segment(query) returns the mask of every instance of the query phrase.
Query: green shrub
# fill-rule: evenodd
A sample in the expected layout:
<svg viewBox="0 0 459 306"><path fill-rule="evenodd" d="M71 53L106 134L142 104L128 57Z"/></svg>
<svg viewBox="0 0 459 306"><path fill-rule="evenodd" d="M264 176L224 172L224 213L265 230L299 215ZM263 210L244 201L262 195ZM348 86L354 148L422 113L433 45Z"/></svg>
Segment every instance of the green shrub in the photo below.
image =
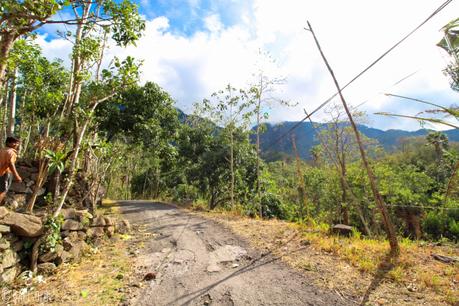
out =
<svg viewBox="0 0 459 306"><path fill-rule="evenodd" d="M434 239L438 239L445 233L446 227L446 221L443 215L433 211L427 214L423 221L422 225L424 233L428 236Z"/></svg>
<svg viewBox="0 0 459 306"><path fill-rule="evenodd" d="M451 240L458 241L459 239L459 219L457 214L453 208L452 210L440 212L434 211L428 213L424 219L422 225L424 233L431 239L439 239L443 237L447 238Z"/></svg>
<svg viewBox="0 0 459 306"><path fill-rule="evenodd" d="M286 215L285 210L279 198L275 195L271 193L267 193L263 195L261 200L263 217L272 218L285 219Z"/></svg>
<svg viewBox="0 0 459 306"><path fill-rule="evenodd" d="M46 236L45 243L44 243L40 246L41 252L42 254L46 251L54 251L56 246L61 243L61 237L60 233L61 227L64 221L63 215L59 214L56 218L52 217L48 217L44 224L44 227L47 234Z"/></svg>
<svg viewBox="0 0 459 306"><path fill-rule="evenodd" d="M452 219L450 219L448 227L448 231L451 239L455 240L457 242L459 239L459 223Z"/></svg>
<svg viewBox="0 0 459 306"><path fill-rule="evenodd" d="M192 185L186 184L179 184L173 189L172 194L172 199L178 201L183 200L196 200L198 197L198 191L196 187Z"/></svg>

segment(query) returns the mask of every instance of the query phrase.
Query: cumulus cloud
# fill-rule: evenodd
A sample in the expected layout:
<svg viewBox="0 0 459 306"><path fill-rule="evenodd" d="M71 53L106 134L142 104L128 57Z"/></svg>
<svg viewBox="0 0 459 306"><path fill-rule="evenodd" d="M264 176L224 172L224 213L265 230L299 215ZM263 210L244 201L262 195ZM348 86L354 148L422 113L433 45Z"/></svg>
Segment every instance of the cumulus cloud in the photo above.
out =
<svg viewBox="0 0 459 306"><path fill-rule="evenodd" d="M170 19L164 16L147 21L146 32L135 47L124 49L112 46L107 56L123 56L131 55L144 61L142 81L154 81L170 92L180 107L189 112L192 103L200 100L229 83L238 87L246 87L256 69L259 49L269 51L279 67L272 75L284 75L288 81L279 91L280 98L299 102L298 108L288 109L274 106L270 111L271 121L298 120L303 116L303 107L310 111L319 105L334 92L334 85L321 59L310 34L304 30L307 19L311 22L320 40L324 50L341 84L346 83L390 46L411 30L438 7L444 1L410 0L402 1L390 0L377 2L361 0L350 1L312 1L292 0L278 1L254 0L249 7L241 0L235 0L241 4L237 22L227 23L216 6L202 17L205 28L188 35L181 34L172 28ZM370 113L391 110L413 114L422 109L422 105L410 104L386 97L381 93L388 92L435 100L446 105L458 99L458 94L449 89L448 81L441 71L448 61L443 52L435 45L441 38L440 27L457 16L459 3L453 2L429 23L344 92L350 104L357 105L367 101L362 107ZM47 56L68 58L70 44L60 39L47 40L42 37L41 42ZM381 128L401 128L415 129L419 127L417 123L399 119L387 119L371 116L370 121L375 126ZM197 9L201 1L189 0L190 5ZM397 85L395 83L413 72L412 76ZM314 120L326 120L322 112ZM231 5L232 11L238 5Z"/></svg>

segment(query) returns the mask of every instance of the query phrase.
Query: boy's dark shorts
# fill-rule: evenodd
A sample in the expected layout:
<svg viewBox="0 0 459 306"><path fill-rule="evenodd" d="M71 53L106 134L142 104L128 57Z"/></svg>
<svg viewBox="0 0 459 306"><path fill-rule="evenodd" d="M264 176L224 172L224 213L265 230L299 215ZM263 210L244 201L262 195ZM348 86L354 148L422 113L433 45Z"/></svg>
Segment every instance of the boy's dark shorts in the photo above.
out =
<svg viewBox="0 0 459 306"><path fill-rule="evenodd" d="M9 189L12 183L13 175L10 173L6 173L2 176L0 176L0 193L7 192Z"/></svg>

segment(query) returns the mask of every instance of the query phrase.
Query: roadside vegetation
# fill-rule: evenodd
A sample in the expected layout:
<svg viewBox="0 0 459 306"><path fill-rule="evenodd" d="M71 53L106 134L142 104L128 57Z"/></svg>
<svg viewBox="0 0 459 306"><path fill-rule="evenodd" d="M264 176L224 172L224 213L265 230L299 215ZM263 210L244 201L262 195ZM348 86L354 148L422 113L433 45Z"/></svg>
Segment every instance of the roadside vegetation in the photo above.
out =
<svg viewBox="0 0 459 306"><path fill-rule="evenodd" d="M304 273L316 285L336 292L345 299L357 299L372 305L394 304L403 305L415 305L422 302L431 305L456 305L458 301L457 288L459 273L459 266L443 263L435 260L431 254L442 254L448 256L457 256L457 245L450 243L441 244L425 241L416 241L406 238L400 241L401 253L397 258L388 257L389 247L382 239L362 237L356 230L350 237L331 234L326 224L301 224L277 220L265 220L249 218L238 213L225 211L212 211L210 212L198 212L198 214L216 221L231 229L240 236L245 238L255 247L267 254L271 254Z"/></svg>

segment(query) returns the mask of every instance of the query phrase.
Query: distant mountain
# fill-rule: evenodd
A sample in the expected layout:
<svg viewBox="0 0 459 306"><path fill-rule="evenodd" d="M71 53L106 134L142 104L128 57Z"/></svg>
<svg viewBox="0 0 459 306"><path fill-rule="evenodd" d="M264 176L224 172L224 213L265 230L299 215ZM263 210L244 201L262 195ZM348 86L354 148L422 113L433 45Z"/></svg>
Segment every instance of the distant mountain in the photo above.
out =
<svg viewBox="0 0 459 306"><path fill-rule="evenodd" d="M291 135L284 137L278 141L277 140L299 122L284 122L280 124L267 124L265 131L260 137L262 153L269 159L275 159L280 156L285 154L289 155L293 154L291 139ZM360 132L369 138L377 140L386 150L391 151L395 150L402 138L425 136L432 130L422 129L415 131L408 131L393 129L385 131L365 126L360 124L358 127ZM320 142L315 135L315 130L310 122L303 122L291 133L295 135L296 142L299 155L304 159L311 159L310 150ZM459 141L459 130L449 130L444 132L448 137L450 141ZM326 128L326 124L314 123L317 130Z"/></svg>
<svg viewBox="0 0 459 306"><path fill-rule="evenodd" d="M187 119L188 115L184 113L181 109L177 108L176 109L179 121L182 123L185 123L186 119Z"/></svg>
<svg viewBox="0 0 459 306"><path fill-rule="evenodd" d="M291 140L291 135L294 134L299 154L302 159L311 159L310 152L313 146L320 144L315 134L315 130L326 129L326 124L320 123L314 123L315 129L310 122L303 122L291 133L278 141L277 140L299 122L292 121L287 121L279 124L266 124L266 129L260 138L261 144L261 150L264 157L269 160L275 160L280 158L285 155L292 156L293 152ZM369 138L377 140L386 150L391 151L396 150L401 139L405 138L426 136L432 130L426 129L420 129L416 131L408 131L396 129L391 129L386 131L362 125L358 125L359 131ZM450 141L454 141L459 142L459 130L453 129L451 130L443 131L448 137ZM182 123L186 121L188 115L177 108L179 119ZM252 135L252 142L255 142L255 135Z"/></svg>

